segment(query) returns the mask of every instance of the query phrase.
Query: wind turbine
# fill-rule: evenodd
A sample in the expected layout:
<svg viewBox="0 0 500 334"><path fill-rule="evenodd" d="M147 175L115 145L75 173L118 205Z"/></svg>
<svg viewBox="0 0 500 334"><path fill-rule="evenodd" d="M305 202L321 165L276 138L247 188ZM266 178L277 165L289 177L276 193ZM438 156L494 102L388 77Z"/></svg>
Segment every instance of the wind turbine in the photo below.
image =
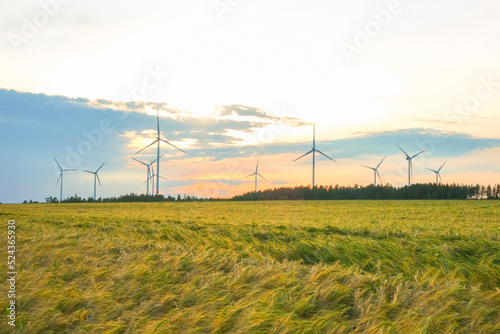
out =
<svg viewBox="0 0 500 334"><path fill-rule="evenodd" d="M336 161L320 151L315 148L315 124L313 124L313 146L311 150L303 155L299 157L292 161L294 162L311 153L313 153L312 175L312 188L314 188L315 182L315 153L317 152L320 154L333 161L336 162Z"/></svg>
<svg viewBox="0 0 500 334"><path fill-rule="evenodd" d="M411 186L411 177L413 173L412 160L414 158L424 152L426 151L424 150L416 154L411 157L398 145L397 145L400 149L406 156L406 160L408 160L408 186Z"/></svg>
<svg viewBox="0 0 500 334"><path fill-rule="evenodd" d="M435 173L436 175L436 182L437 186L439 184L438 180L438 176L442 183L442 179L440 173L441 170L447 161L446 160L438 170L432 170L434 169L425 168Z"/></svg>
<svg viewBox="0 0 500 334"><path fill-rule="evenodd" d="M58 182L59 184L59 180L61 181L60 190L60 202L62 202L62 198L63 180L63 172L68 171L75 171L78 169L62 169L62 168L55 158L56 157L53 157L60 170L60 174L58 179L56 183L56 186Z"/></svg>
<svg viewBox="0 0 500 334"><path fill-rule="evenodd" d="M156 161L163 156L163 153L160 157L154 160L148 164L144 162L139 160L132 157L132 159L146 166L147 168L147 178L145 184L147 181L147 194L145 195L149 195L149 180L153 177L149 176L151 175L151 170L154 169L150 166ZM154 177L153 179L153 189L154 187ZM153 193L155 191L152 191L152 195Z"/></svg>
<svg viewBox="0 0 500 334"><path fill-rule="evenodd" d="M269 182L268 180L263 177L263 176L258 173L258 168L259 158L257 161L256 168L255 172L251 174L244 177L245 178L255 175L255 192L257 192L257 178L258 180L257 176L259 176L266 181Z"/></svg>
<svg viewBox="0 0 500 334"><path fill-rule="evenodd" d="M374 186L377 186L376 179L377 181L377 174L378 176L381 184L382 182L378 169L379 167L385 159L387 157L385 156L380 162L377 166L376 168L369 167L364 165L362 165L363 167L368 168L374 171Z"/></svg>
<svg viewBox="0 0 500 334"><path fill-rule="evenodd" d="M155 176L156 176L157 180L159 179L157 178L163 178L161 179L167 180L167 179L161 176L156 175L155 175L153 167L151 170L152 174L152 175L149 177L153 179L152 186L152 193L154 193L155 186L154 185L154 180Z"/></svg>
<svg viewBox="0 0 500 334"><path fill-rule="evenodd" d="M173 147L184 153L186 153L186 152L172 144L166 140L162 138L161 138L159 122L159 117L158 108L157 111L157 137L153 142L137 152L134 154L137 154L151 146L157 143L157 171L156 175L159 175L160 155L160 142L162 141L167 144L168 144ZM159 192L159 178L157 178L156 194L160 193Z"/></svg>
<svg viewBox="0 0 500 334"><path fill-rule="evenodd" d="M89 173L94 174L94 202L96 199L96 178L99 182L99 183L101 187L101 183L98 174L99 171L105 163L103 161L103 164L94 172L86 170L82 170Z"/></svg>

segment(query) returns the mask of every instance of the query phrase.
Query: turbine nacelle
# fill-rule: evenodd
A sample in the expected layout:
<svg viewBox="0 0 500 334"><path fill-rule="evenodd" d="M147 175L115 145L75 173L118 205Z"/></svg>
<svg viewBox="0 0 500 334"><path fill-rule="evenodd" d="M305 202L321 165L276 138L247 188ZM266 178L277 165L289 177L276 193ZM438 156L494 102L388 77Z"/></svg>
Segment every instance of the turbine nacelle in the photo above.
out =
<svg viewBox="0 0 500 334"><path fill-rule="evenodd" d="M269 181L262 176L262 175L258 173L258 169L259 159L257 161L256 168L255 172L244 177L243 179L247 178L251 176L255 176L255 192L257 192L257 176L261 177L263 179L267 182L269 183Z"/></svg>
<svg viewBox="0 0 500 334"><path fill-rule="evenodd" d="M438 184L438 177L440 181L441 179L441 182L443 182L441 177L440 172L443 167L446 163L448 161L445 161L438 170L434 170L429 168L425 168L435 173L436 175L436 184Z"/></svg>
<svg viewBox="0 0 500 334"><path fill-rule="evenodd" d="M163 142L184 153L186 153L185 151L179 148L161 137L160 127L159 122L159 112L157 108L157 136L155 140L150 144L143 148L137 152L135 153L137 154L153 145L157 143L157 160L156 158L157 171L156 175L159 175L160 155L160 143ZM159 177L157 177L156 188L156 192L158 195L159 191ZM149 179L149 173L148 175L148 181Z"/></svg>
<svg viewBox="0 0 500 334"><path fill-rule="evenodd" d="M60 192L60 202L62 202L62 198L63 180L63 173L69 171L75 171L78 169L63 169L54 156L53 158L60 170L60 173L56 183L56 185L60 183L58 182L61 181Z"/></svg>
<svg viewBox="0 0 500 334"><path fill-rule="evenodd" d="M363 165L362 166L366 168L370 169L374 171L374 184L376 187L376 178L378 175L381 184L382 182L380 175L378 171L378 169L384 160L385 160L386 156L379 162L379 164L375 168Z"/></svg>
<svg viewBox="0 0 500 334"><path fill-rule="evenodd" d="M405 155L408 162L408 186L412 185L411 184L411 177L413 174L413 169L412 162L413 158L417 157L417 156L426 151L427 150L424 150L416 154L411 157L398 145L397 145L400 149Z"/></svg>
<svg viewBox="0 0 500 334"><path fill-rule="evenodd" d="M327 158L333 161L334 162L338 162L327 155L320 151L315 148L315 124L313 124L313 144L312 149L308 152L297 158L292 161L293 162L294 162L312 153L313 153L313 166L312 185L313 189L315 185L315 153L317 152Z"/></svg>
<svg viewBox="0 0 500 334"><path fill-rule="evenodd" d="M95 171L84 170L82 171L90 173L94 175L94 200L96 200L96 180L98 181L100 186L102 186L98 173L105 163L104 161L99 168Z"/></svg>

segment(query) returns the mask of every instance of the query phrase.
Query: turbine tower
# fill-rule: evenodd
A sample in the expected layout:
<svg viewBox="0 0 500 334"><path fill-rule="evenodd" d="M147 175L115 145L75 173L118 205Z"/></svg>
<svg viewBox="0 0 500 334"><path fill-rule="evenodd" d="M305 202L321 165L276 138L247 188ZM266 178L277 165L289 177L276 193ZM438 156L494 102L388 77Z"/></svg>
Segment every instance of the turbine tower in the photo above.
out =
<svg viewBox="0 0 500 334"><path fill-rule="evenodd" d="M101 187L101 183L98 174L99 171L105 163L101 163L103 164L94 172L86 170L82 170L89 173L94 174L94 202L96 199L96 178L99 182L99 183Z"/></svg>
<svg viewBox="0 0 500 334"><path fill-rule="evenodd" d="M149 177L152 179L153 179L152 184L152 193L154 193L155 186L154 185L154 181L155 175L158 181L158 178L163 178L161 179L167 180L167 179L161 176L156 175L154 172L154 168L151 168L151 173L153 174ZM146 183L145 181L144 183ZM161 159L161 156L160 157Z"/></svg>
<svg viewBox="0 0 500 334"><path fill-rule="evenodd" d="M59 184L59 180L61 181L60 190L60 202L62 202L62 198L63 180L63 172L68 171L75 171L78 169L62 169L62 168L55 158L56 157L53 157L60 170L60 174L58 179L56 183L56 186L58 182Z"/></svg>
<svg viewBox="0 0 500 334"><path fill-rule="evenodd" d="M377 166L376 168L369 167L364 165L361 165L364 167L370 169L374 171L374 186L377 186L376 179L377 181L377 174L382 185L382 181L379 173L378 170L379 167L385 159L387 157L385 156L380 162Z"/></svg>
<svg viewBox="0 0 500 334"><path fill-rule="evenodd" d="M156 158L157 164L157 171L156 175L159 175L160 155L160 142L162 141L167 144L168 144L173 147L184 153L186 153L186 152L172 144L166 140L162 138L161 138L159 122L159 117L158 108L157 110L157 137L153 142L137 152L134 154L137 154L151 146L157 143L157 160ZM156 193L157 195L159 192L159 178L157 178Z"/></svg>
<svg viewBox="0 0 500 334"><path fill-rule="evenodd" d="M425 168L435 173L436 175L436 185L440 184L439 183L438 180L438 176L442 183L442 179L440 173L441 170L447 161L446 160L438 170L432 170L434 169Z"/></svg>
<svg viewBox="0 0 500 334"><path fill-rule="evenodd" d="M257 176L259 176L267 182L269 182L268 180L263 177L263 176L258 173L258 168L259 158L257 161L256 168L255 172L244 177L245 178L255 175L255 194L257 191Z"/></svg>
<svg viewBox="0 0 500 334"><path fill-rule="evenodd" d="M411 177L413 173L412 160L414 158L424 152L426 151L424 150L416 154L411 157L398 145L397 145L400 149L406 156L406 160L408 161L408 186L411 186Z"/></svg>
<svg viewBox="0 0 500 334"><path fill-rule="evenodd" d="M299 157L292 161L294 162L311 153L313 154L312 173L312 188L314 188L315 184L315 153L317 152L320 154L333 161L336 162L335 160L315 148L315 124L313 124L313 145L312 149L308 152Z"/></svg>
<svg viewBox="0 0 500 334"><path fill-rule="evenodd" d="M146 195L149 195L149 181L151 178L151 172L153 168L150 166L159 159L158 158L154 160L148 164L144 162L139 160L132 157L132 159L146 166L147 168L147 178L145 184L147 181L147 191ZM154 187L154 177L153 179L153 189ZM160 158L164 155L162 154L159 158ZM153 195L154 189L152 192L152 196Z"/></svg>

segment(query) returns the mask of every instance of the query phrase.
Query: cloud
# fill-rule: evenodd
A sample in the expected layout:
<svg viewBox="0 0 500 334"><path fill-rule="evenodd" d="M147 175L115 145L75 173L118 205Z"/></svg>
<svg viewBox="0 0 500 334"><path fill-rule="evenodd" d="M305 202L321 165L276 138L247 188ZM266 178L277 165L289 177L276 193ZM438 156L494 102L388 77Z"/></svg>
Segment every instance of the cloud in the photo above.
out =
<svg viewBox="0 0 500 334"><path fill-rule="evenodd" d="M154 104L139 102L130 107L139 108L134 112L122 102L104 100L92 101L82 98L36 94L0 89L0 141L7 144L3 150L4 160L11 162L0 166L0 182L13 192L0 194L0 201L20 201L31 198L40 200L42 196L57 195L57 171L54 167L53 156L65 167L93 170L106 161L104 173L131 175L118 184L102 190L105 196L123 195L123 189L142 191L143 169L129 163L131 155L140 159L153 160L156 152L152 148L135 155L137 151L156 138L156 114L151 108ZM312 145L310 140L298 142L291 138L279 141L274 138L281 130L285 133L306 123L283 113L282 117L248 106L233 105L224 108L224 112L212 117L199 117L183 110L161 109L160 125L163 137L187 151L186 155L162 145L161 152L165 154L161 166L169 177L169 191L187 192L198 189L216 189L216 195L233 194L248 190L248 183L238 179L254 171L256 157L261 157L265 167L262 173L274 185L307 182L308 178L297 177L297 170L309 170L310 158L292 164L292 160L310 150ZM384 167L401 162L402 154L395 144L401 145L410 155L426 148L426 157L437 158L467 157L486 150L496 151L500 146L500 138L481 138L462 133L441 131L430 128L412 128L396 130L352 133L350 137L333 140L316 140L317 149L337 160L338 164L319 164L318 169L334 170L336 175L344 166L348 175L352 170L352 166L377 162L385 155L393 155L392 162L385 160ZM80 189L81 177L76 173L68 178L67 186ZM322 176L326 182L337 182L338 178L333 179ZM236 160L238 168L236 173L231 166ZM76 193L68 190L67 195ZM150 106L149 111L141 109ZM167 172L172 166L176 169ZM42 195L30 195L37 192Z"/></svg>
<svg viewBox="0 0 500 334"><path fill-rule="evenodd" d="M396 130L375 132L355 133L352 138L348 138L326 143L328 145L337 146L339 153L350 158L366 155L381 154L388 154L392 151L398 152L397 144L408 152L426 150L428 155L445 156L453 157L467 154L476 150L488 148L492 148L500 146L500 138L480 138L467 134L463 133L442 131L430 128L411 128Z"/></svg>
<svg viewBox="0 0 500 334"><path fill-rule="evenodd" d="M276 111L268 112L253 106L247 106L236 104L226 105L216 107L215 109L216 115L215 113L214 117L220 119L225 119L229 118L234 119L247 119L251 120L255 122L264 122L264 123L280 121L290 125L298 126L307 124L307 123L299 119L286 114L286 112Z"/></svg>
<svg viewBox="0 0 500 334"><path fill-rule="evenodd" d="M444 118L414 118L413 120L417 122L430 123L436 124L440 125L441 124L449 126L450 125L460 126L469 125L475 125L480 124L479 120L483 121L489 119L486 117L477 115L473 115L469 114L470 115L458 115L454 118L453 116Z"/></svg>
<svg viewBox="0 0 500 334"><path fill-rule="evenodd" d="M113 101L104 99L97 99L96 102L100 104L102 104L109 105L113 103Z"/></svg>
<svg viewBox="0 0 500 334"><path fill-rule="evenodd" d="M79 97L75 99L72 100L78 103L86 104L90 102L90 100L86 98Z"/></svg>
<svg viewBox="0 0 500 334"><path fill-rule="evenodd" d="M266 112L255 107L243 106L244 105L232 104L234 105L229 105L217 107L216 110L219 116L251 116L259 118L270 119L276 119L276 117L266 114Z"/></svg>

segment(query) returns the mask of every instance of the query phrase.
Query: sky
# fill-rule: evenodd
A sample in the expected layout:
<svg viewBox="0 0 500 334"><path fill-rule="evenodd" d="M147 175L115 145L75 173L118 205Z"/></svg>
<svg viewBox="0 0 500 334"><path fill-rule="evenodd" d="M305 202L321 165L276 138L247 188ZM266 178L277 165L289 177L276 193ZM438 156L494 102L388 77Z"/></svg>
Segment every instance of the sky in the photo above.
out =
<svg viewBox="0 0 500 334"><path fill-rule="evenodd" d="M154 146L135 154L156 139L156 113L158 109L162 137L186 152L161 144L160 193L167 195L187 194L199 197L228 197L254 190L253 172L259 158L259 173L269 181L259 180L259 189L312 184L312 155L291 162L312 148L312 125L316 123L316 147L337 162L316 155L316 185L368 185L373 183L373 172L361 165L375 166L386 156L379 170L383 183L401 187L408 183L407 162L398 145L411 155L427 150L413 160L413 183L435 182L435 174L425 168L437 169L446 161L441 174L444 183L500 184L500 43L500 2L492 0L397 1L273 0L107 1L41 0L12 2L0 12L0 203L17 203L28 200L44 201L48 196L60 197L59 172L54 156L63 168L79 170L64 173L63 197L77 195L86 198L93 195L93 175L81 170L95 170L105 161L99 175L102 185L97 187L97 198L146 192L146 168L131 158L149 162L157 158Z"/></svg>

